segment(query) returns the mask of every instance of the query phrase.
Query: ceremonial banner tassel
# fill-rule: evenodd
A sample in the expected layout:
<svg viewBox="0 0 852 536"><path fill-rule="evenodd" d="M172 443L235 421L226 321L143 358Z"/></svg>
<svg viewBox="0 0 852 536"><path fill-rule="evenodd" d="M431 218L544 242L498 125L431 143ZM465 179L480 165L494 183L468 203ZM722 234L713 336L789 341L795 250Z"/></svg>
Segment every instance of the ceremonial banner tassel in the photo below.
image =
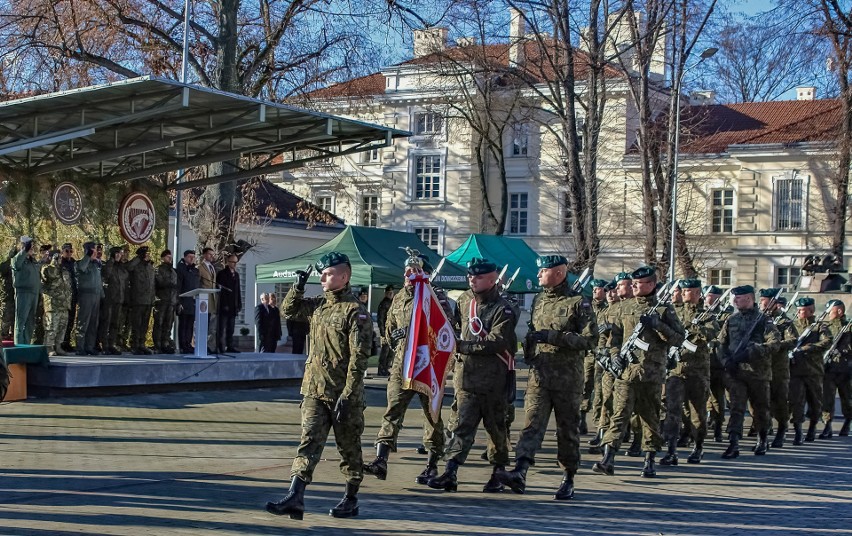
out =
<svg viewBox="0 0 852 536"><path fill-rule="evenodd" d="M430 410L433 420L437 420L441 410L446 376L455 350L455 335L452 326L425 275L415 274L412 278L414 289L414 297L413 312L408 332L403 368L403 388L413 390L428 396L430 401Z"/></svg>

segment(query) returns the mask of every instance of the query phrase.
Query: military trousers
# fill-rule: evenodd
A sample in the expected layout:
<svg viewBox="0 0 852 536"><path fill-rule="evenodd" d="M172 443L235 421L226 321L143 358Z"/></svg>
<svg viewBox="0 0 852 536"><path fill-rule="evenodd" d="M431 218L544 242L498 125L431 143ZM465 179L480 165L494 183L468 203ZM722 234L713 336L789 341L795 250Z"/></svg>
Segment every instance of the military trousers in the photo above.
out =
<svg viewBox="0 0 852 536"><path fill-rule="evenodd" d="M305 397L301 404L301 439L291 469L291 476L301 478L306 484L311 484L314 471L321 458L329 433L333 429L338 451L341 457L340 470L347 483L360 484L363 479L361 438L364 428L364 407L354 407L344 423L335 422L332 404L312 397Z"/></svg>
<svg viewBox="0 0 852 536"><path fill-rule="evenodd" d="M703 443L707 433L707 427L706 408L709 395L709 379L698 375L689 375L685 376L673 375L668 378L665 385L666 403L666 416L663 426L663 434L666 441L677 440L681 434L681 427L684 423L684 415L688 412L689 419L686 423L694 440L698 443Z"/></svg>
<svg viewBox="0 0 852 536"><path fill-rule="evenodd" d="M44 343L49 352L54 352L61 347L63 341L68 319L68 313L67 309L59 309L61 310L46 311L45 316L45 339Z"/></svg>
<svg viewBox="0 0 852 536"><path fill-rule="evenodd" d="M31 344L36 345L43 345L45 336L45 320L44 318L45 314L43 298L42 294L39 294L36 309L34 321L34 329Z"/></svg>
<svg viewBox="0 0 852 536"><path fill-rule="evenodd" d="M511 452L512 448L511 435L511 428L516 416L516 408L514 403L507 403L506 406L505 420L506 440L506 448L507 452ZM495 464L494 460L497 453L497 449L490 437L490 435L487 435L486 455L489 462L493 465Z"/></svg>
<svg viewBox="0 0 852 536"><path fill-rule="evenodd" d="M15 334L14 341L16 345L24 344L27 345L31 344L35 326L35 320L38 297L37 292L22 291L16 288L15 327Z"/></svg>
<svg viewBox="0 0 852 536"><path fill-rule="evenodd" d="M71 307L69 308L68 323L63 343L70 345L72 340L72 335L76 335L76 325L78 306L78 295L75 289L72 293Z"/></svg>
<svg viewBox="0 0 852 536"><path fill-rule="evenodd" d="M726 386L725 385L725 373L724 368L711 366L710 373L710 389L708 401L706 409L709 414L709 422L713 425L717 424L721 426L725 421L726 400L725 395Z"/></svg>
<svg viewBox="0 0 852 536"><path fill-rule="evenodd" d="M2 302L2 316L0 316L0 337L4 340L11 340L14 336L15 312L15 303L13 298L8 298Z"/></svg>
<svg viewBox="0 0 852 536"><path fill-rule="evenodd" d="M850 374L850 367L852 367L852 362L843 362L839 363L831 363L826 366L823 384L823 420L827 422L833 419L835 403L835 393L839 394L842 415L846 419L852 419L852 374Z"/></svg>
<svg viewBox="0 0 852 536"><path fill-rule="evenodd" d="M435 454L439 457L443 457L445 442L444 425L439 412L437 419L433 420L428 396L410 389L403 389L401 376L395 372L389 378L387 389L387 407L377 437L376 443L388 445L393 452L397 452L397 440L407 410L413 398L418 397L424 416L423 444L430 452Z"/></svg>
<svg viewBox="0 0 852 536"><path fill-rule="evenodd" d="M751 403L753 426L759 433L768 431L770 426L769 401L770 388L768 380L758 379L740 371L731 374L726 372L726 385L730 395L730 418L728 426L728 434L736 434L741 438L743 434L744 418L748 404Z"/></svg>
<svg viewBox="0 0 852 536"><path fill-rule="evenodd" d="M789 406L789 370L786 375L773 369L772 378L770 381L770 410L771 418L774 418L778 424L779 429L784 430L788 429L790 415Z"/></svg>
<svg viewBox="0 0 852 536"><path fill-rule="evenodd" d="M609 372L603 372L601 379L601 409L598 421L598 429L606 431L609 427L613 408L613 400L612 396L615 379L613 375Z"/></svg>
<svg viewBox="0 0 852 536"><path fill-rule="evenodd" d="M393 356L393 353L390 345L385 342L384 341L381 345L380 353L379 354L378 367L379 371L388 371L390 368Z"/></svg>
<svg viewBox="0 0 852 536"><path fill-rule="evenodd" d="M616 379L613 386L613 412L609 426L602 442L618 450L631 419L631 415L635 412L641 423L642 443L642 451L653 452L660 450L662 443L662 438L659 432L662 384L655 381L643 381L635 379Z"/></svg>
<svg viewBox="0 0 852 536"><path fill-rule="evenodd" d="M174 347L172 335L175 317L175 305L164 301L160 301L154 304L152 336L154 347L162 351L168 347Z"/></svg>
<svg viewBox="0 0 852 536"><path fill-rule="evenodd" d="M105 350L116 347L120 326L121 313L122 305L110 299L104 299L101 303L101 321L98 338L101 342Z"/></svg>
<svg viewBox="0 0 852 536"><path fill-rule="evenodd" d="M490 461L495 465L505 466L509 461L505 422L506 408L506 395L502 388L495 393L475 393L463 390L456 390L457 423L452 431L453 435L446 450L445 458L454 460L462 465L466 460L474 441L479 423L482 422L490 440L493 444L495 449L494 458Z"/></svg>
<svg viewBox="0 0 852 536"><path fill-rule="evenodd" d="M595 360L594 355L588 354L584 356L583 371L582 400L580 410L584 412L591 411L593 406L593 400L595 388Z"/></svg>
<svg viewBox="0 0 852 536"><path fill-rule="evenodd" d="M790 378L789 391L789 396L791 419L794 424L800 424L804 422L806 403L808 408L807 415L810 421L816 422L820 419L822 411L823 391L823 376L819 375L809 375L807 376L793 376Z"/></svg>
<svg viewBox="0 0 852 536"><path fill-rule="evenodd" d="M592 418L595 426L600 420L603 402L602 385L604 374L604 369L595 361L594 378L594 384L592 402Z"/></svg>
<svg viewBox="0 0 852 536"><path fill-rule="evenodd" d="M131 349L135 351L146 347L149 324L152 310L152 304L147 304L143 305L131 305Z"/></svg>
<svg viewBox="0 0 852 536"><path fill-rule="evenodd" d="M100 303L101 301L99 293L91 292L80 292L78 295L78 307L76 337L76 348L78 352L84 351L85 352L94 353L96 349L96 345L98 326Z"/></svg>
<svg viewBox="0 0 852 536"><path fill-rule="evenodd" d="M561 468L571 474L575 474L580 464L580 439L579 428L581 405L583 397L584 378L564 378L561 387L552 389L543 386L537 370L531 369L524 401L525 422L515 449L516 459L524 458L534 463L536 453L541 446L552 412L555 416L557 439L557 460Z"/></svg>

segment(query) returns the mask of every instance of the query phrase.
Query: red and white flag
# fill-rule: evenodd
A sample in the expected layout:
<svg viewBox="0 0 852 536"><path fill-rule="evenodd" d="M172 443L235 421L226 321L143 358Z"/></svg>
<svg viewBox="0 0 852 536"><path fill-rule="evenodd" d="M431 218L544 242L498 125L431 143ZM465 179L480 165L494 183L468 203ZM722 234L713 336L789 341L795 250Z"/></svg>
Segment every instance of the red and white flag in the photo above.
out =
<svg viewBox="0 0 852 536"><path fill-rule="evenodd" d="M414 301L413 312L409 328L403 367L403 388L412 390L428 395L430 400L430 409L433 420L437 420L442 406L445 379L455 348L455 335L452 326L426 276L416 275L412 277L414 289Z"/></svg>

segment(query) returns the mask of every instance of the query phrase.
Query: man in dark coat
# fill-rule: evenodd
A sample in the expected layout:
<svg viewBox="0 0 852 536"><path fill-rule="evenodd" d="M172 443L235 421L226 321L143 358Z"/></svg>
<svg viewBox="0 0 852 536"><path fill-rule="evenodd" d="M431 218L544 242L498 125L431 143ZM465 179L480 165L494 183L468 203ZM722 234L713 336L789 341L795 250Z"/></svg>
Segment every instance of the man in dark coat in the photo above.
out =
<svg viewBox="0 0 852 536"><path fill-rule="evenodd" d="M195 315L195 299L190 297L181 297L178 304L178 341L180 352L185 354L194 353L192 343ZM191 250L186 250L177 266L178 293L182 294L199 288L200 284L199 271L195 263L195 252Z"/></svg>
<svg viewBox="0 0 852 536"><path fill-rule="evenodd" d="M219 298L219 314L217 331L218 339L218 347L221 352L239 353L233 344L233 334L235 327L235 320L243 305L241 296L239 275L236 271L238 259L237 255L230 255L227 259L226 267L217 273L216 282L221 290Z"/></svg>

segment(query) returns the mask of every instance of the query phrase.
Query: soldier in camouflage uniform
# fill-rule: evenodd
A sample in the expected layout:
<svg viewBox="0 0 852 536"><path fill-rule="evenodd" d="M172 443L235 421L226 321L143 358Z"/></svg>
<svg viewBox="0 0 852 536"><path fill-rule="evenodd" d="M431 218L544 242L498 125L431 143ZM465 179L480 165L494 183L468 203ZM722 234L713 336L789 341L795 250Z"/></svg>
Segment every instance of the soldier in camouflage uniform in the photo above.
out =
<svg viewBox="0 0 852 536"><path fill-rule="evenodd" d="M581 407L580 434L588 433L586 418L588 412L593 410L593 422L597 423L600 415L595 413L593 404L595 399L599 397L602 368L597 364L595 358L597 347L595 346L586 356L584 360L584 373L583 396ZM610 282L603 279L593 279L590 283L592 290L592 307L596 317L600 317L608 305L606 297L606 285Z"/></svg>
<svg viewBox="0 0 852 536"><path fill-rule="evenodd" d="M789 421L789 395L790 363L788 352L795 343L798 335L791 321L781 309L787 304L787 299L780 295L773 304L772 299L777 295L779 288L768 288L759 290L759 304L761 311L772 319L782 341L787 343L782 345L776 345L768 351L771 361L770 398L770 417L776 420L778 427L774 438L770 446L774 448L783 448Z"/></svg>
<svg viewBox="0 0 852 536"><path fill-rule="evenodd" d="M593 415L593 424L597 431L595 437L588 443L591 445L599 445L601 435L599 429L599 425L603 403L602 388L602 384L605 373L604 369L598 360L598 356L604 352L608 355L606 348L601 346L604 340L604 335L608 333L611 327L606 324L606 314L608 308L619 301L614 281L607 281L606 286L604 287L607 304L606 307L600 314L596 313L596 318L598 323L599 337L598 342L593 355L595 370L593 394L591 404L591 408Z"/></svg>
<svg viewBox="0 0 852 536"><path fill-rule="evenodd" d="M614 375L602 366L609 361L611 339L615 336L621 337L621 333L613 334L613 330L621 330L620 326L616 322L621 301L632 296L631 277L630 273L620 272L608 286L607 298L608 306L601 316L596 319L599 331L596 361L601 370L600 395L600 407L599 416L596 422L597 432L594 438L588 442L590 446L588 450L589 454L600 454L604 451L601 442L606 431L609 426L612 412L612 389L614 382Z"/></svg>
<svg viewBox="0 0 852 536"><path fill-rule="evenodd" d="M70 305L66 331L63 342L63 349L69 352L76 348L71 343L75 335L78 301L78 294L76 270L76 261L74 258L74 249L71 243L66 242L62 246L61 254L62 256L62 266L69 274L71 278L72 290L71 307Z"/></svg>
<svg viewBox="0 0 852 536"><path fill-rule="evenodd" d="M35 316L38 298L41 291L40 266L38 260L33 257L33 239L27 236L22 236L20 240L20 249L13 259L11 267L15 292L15 336L14 341L16 345L25 344L31 344L35 325Z"/></svg>
<svg viewBox="0 0 852 536"><path fill-rule="evenodd" d="M723 441L723 428L725 421L726 398L725 393L725 374L723 364L717 359L711 359L710 368L710 394L707 407L708 417L708 426L712 426L714 435L714 441L719 442ZM723 289L716 286L709 286L704 288L704 306L709 309L724 293ZM720 327L733 312L733 309L727 304L721 304L722 311L716 316ZM711 349L715 349L715 341L711 341Z"/></svg>
<svg viewBox="0 0 852 536"><path fill-rule="evenodd" d="M657 277L654 268L642 267L632 273L632 282L634 297L623 302L618 320L623 338L612 338L611 359L619 359L619 349L638 325L642 324L641 339L650 346L646 352L636 347L632 349L633 359L625 368L621 377L616 379L613 388L613 413L610 426L603 439L605 447L602 459L593 466L594 473L614 475L614 458L634 409L642 422L642 448L646 453L642 477L656 477L654 465L656 453L662 445L662 439L659 433L660 411L660 396L665 375L668 346L681 346L684 339L684 330L672 307L667 304L659 305L656 296Z"/></svg>
<svg viewBox="0 0 852 536"><path fill-rule="evenodd" d="M695 445L694 450L687 459L688 463L700 463L703 456L703 446L707 432L706 407L709 394L709 372L711 353L708 342L714 338L720 329L713 315L701 316L704 309L700 303L701 293L701 282L696 279L679 280L678 286L682 289L682 305L676 308L681 324L686 327L688 341L696 345L697 349L693 352L681 346L670 351L670 365L675 366L670 371L665 385L666 403L666 418L663 424L663 434L668 446L668 452L660 461L661 465L678 465L677 445L681 432L681 419L683 406L688 404L693 438Z"/></svg>
<svg viewBox="0 0 852 536"><path fill-rule="evenodd" d="M827 305L830 309L828 326L834 340L838 340L834 348L825 357L826 362L823 386L823 420L826 426L820 435L820 439L828 439L833 436L832 423L834 414L833 410L836 392L839 396L844 423L839 432L839 436L848 436L850 425L852 421L852 335L843 331L847 321L845 317L845 304L839 300L830 300Z"/></svg>
<svg viewBox="0 0 852 536"><path fill-rule="evenodd" d="M340 252L332 252L323 256L315 265L324 293L320 297L306 298L303 291L312 267L297 273L297 280L286 296L283 305L284 317L311 322L309 353L301 388L303 398L301 406L302 426L301 442L292 465L292 481L289 493L280 501L267 503L266 509L271 513L302 520L304 509L304 489L312 480L314 470L321 457L330 428L334 430L337 447L342 459L340 469L346 480L346 495L329 513L335 517L352 517L358 515L357 494L363 477L361 439L364 426L364 411L365 405L363 380L367 365L373 333L373 325L369 313L352 293L350 285L351 267L348 257Z"/></svg>
<svg viewBox="0 0 852 536"><path fill-rule="evenodd" d="M126 263L125 268L129 276L130 288L129 301L131 305L131 351L136 355L152 355L152 351L146 347L147 336L155 295L155 270L151 260L149 248L145 246L137 249L135 258Z"/></svg>
<svg viewBox="0 0 852 536"><path fill-rule="evenodd" d="M41 273L42 283L42 290L44 297L45 321L45 344L49 351L49 356L63 356L68 354L61 348L68 320L68 313L71 301L71 279L69 273L61 267L61 256L59 251L54 251L51 258L52 262L42 267Z"/></svg>
<svg viewBox="0 0 852 536"><path fill-rule="evenodd" d="M177 273L172 265L173 258L170 250L164 250L161 255L161 263L157 268L155 275L155 298L153 319L153 335L154 353L173 354L175 349L172 337L172 333L175 317L175 311L178 301Z"/></svg>
<svg viewBox="0 0 852 536"><path fill-rule="evenodd" d="M122 309L126 299L128 276L122 261L124 252L121 247L116 246L108 250L109 258L102 269L105 297L102 303L103 307L99 329L99 338L102 342L105 355L121 355L122 352L117 343L121 329L121 323L124 317Z"/></svg>
<svg viewBox="0 0 852 536"><path fill-rule="evenodd" d="M381 480L385 480L387 475L387 464L389 453L397 451L397 439L407 410L411 401L416 395L419 399L425 419L424 424L423 444L427 450L428 456L426 468L415 480L418 484L425 485L430 478L437 476L437 462L444 454L444 425L439 413L438 420L432 420L429 397L424 394L408 389L403 389L403 365L406 347L405 340L413 313L414 295L414 287L410 278L421 272L432 274L432 265L422 256L422 266L406 265L405 270L403 287L393 299L388 311L382 337L391 343L393 353L387 390L387 406L376 441L377 450L376 459L364 466L364 472L374 475Z"/></svg>
<svg viewBox="0 0 852 536"><path fill-rule="evenodd" d="M524 401L525 423L516 446L516 465L512 471L498 473L499 480L517 493L525 492L527 469L534 463L536 451L541 447L551 413L555 414L557 429L557 460L564 473L561 485L554 496L558 500L568 500L574 497L574 478L580 462L579 427L584 385L585 358L597 341L598 335L594 310L589 300L573 292L567 280L567 259L560 255L550 255L537 258L538 280L543 290L535 299L531 311L530 329L525 340L525 360L531 368ZM594 287L603 291L605 283Z"/></svg>
<svg viewBox="0 0 852 536"><path fill-rule="evenodd" d="M133 315L131 299L131 290L130 275L127 270L127 266L130 260L130 247L126 245L123 249L121 264L126 276L126 282L124 290L124 300L120 308L119 329L117 333L117 348L129 352L131 351L130 339L132 329Z"/></svg>
<svg viewBox="0 0 852 536"><path fill-rule="evenodd" d="M446 452L447 464L443 474L428 481L428 487L450 491L457 490L457 470L466 460L474 441L478 425L481 420L495 448L493 460L494 470L483 491L492 492L503 490L496 474L509 462L505 427L507 366L518 346L514 330L517 322L512 305L500 296L496 264L485 259L473 258L468 263L468 281L471 288L460 296L458 304L461 320L461 339L457 342L454 375L458 421Z"/></svg>
<svg viewBox="0 0 852 536"><path fill-rule="evenodd" d="M36 309L34 331L31 344L38 345L44 345L45 337L45 308L43 294L43 288L42 292L38 295L38 299ZM50 265L52 256L51 252L53 248L52 244L42 244L39 249L39 254L38 261L40 274L44 267Z"/></svg>
<svg viewBox="0 0 852 536"><path fill-rule="evenodd" d="M389 285L385 289L385 294L378 306L377 311L377 322L379 329L381 346L379 355L378 372L378 376L389 376L391 363L393 359L393 353L390 342L385 335L386 331L386 322L394 297L394 290L393 286Z"/></svg>
<svg viewBox="0 0 852 536"><path fill-rule="evenodd" d="M0 340L12 340L14 333L15 307L15 297L11 267L11 261L17 253L17 248L12 248L7 257L0 265L0 283L2 283L2 287L0 287L0 315Z"/></svg>
<svg viewBox="0 0 852 536"><path fill-rule="evenodd" d="M803 445L802 426L805 415L805 402L808 407L809 427L804 441L815 441L817 425L821 416L823 399L824 353L831 346L832 336L826 322L816 324L814 299L808 296L797 300L794 304L797 308L797 318L792 325L799 335L798 348L791 351L791 374L789 391L790 407L795 434L793 445ZM803 339L806 331L811 324L815 324L810 334Z"/></svg>
<svg viewBox="0 0 852 536"><path fill-rule="evenodd" d="M84 256L75 265L78 289L78 303L76 349L77 355L97 355L96 345L100 304L104 294L100 267L99 262L96 258L97 253L94 241L83 243Z"/></svg>

